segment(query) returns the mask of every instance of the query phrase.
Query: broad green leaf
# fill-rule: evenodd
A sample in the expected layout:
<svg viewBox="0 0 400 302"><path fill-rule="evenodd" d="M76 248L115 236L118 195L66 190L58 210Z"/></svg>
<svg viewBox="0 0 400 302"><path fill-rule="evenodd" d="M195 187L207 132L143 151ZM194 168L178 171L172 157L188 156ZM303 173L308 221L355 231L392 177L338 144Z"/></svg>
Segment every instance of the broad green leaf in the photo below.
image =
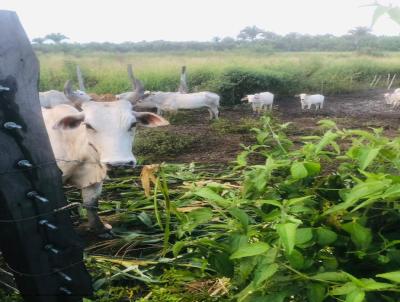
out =
<svg viewBox="0 0 400 302"><path fill-rule="evenodd" d="M266 267L265 266L259 267L255 270L253 282L256 287L261 285L261 283L270 278L278 271L279 267L280 266L275 263L273 263Z"/></svg>
<svg viewBox="0 0 400 302"><path fill-rule="evenodd" d="M240 248L248 245L248 237L244 235L240 234L233 234L229 237L228 242L229 240L229 252L232 253L236 251Z"/></svg>
<svg viewBox="0 0 400 302"><path fill-rule="evenodd" d="M382 199L393 198L400 198L400 184L395 184L391 186L385 191L383 197L382 195Z"/></svg>
<svg viewBox="0 0 400 302"><path fill-rule="evenodd" d="M383 6L378 4L375 9L372 20L371 27L373 27L379 18L383 15L388 12L389 8L390 7Z"/></svg>
<svg viewBox="0 0 400 302"><path fill-rule="evenodd" d="M324 216L338 211L345 210L352 206L360 200L366 198L376 197L376 198L380 197L384 190L389 186L390 182L389 180L382 181L378 180L379 181L373 181L363 182L353 187L348 193L345 197L345 201L331 208L324 212Z"/></svg>
<svg viewBox="0 0 400 302"><path fill-rule="evenodd" d="M251 298L248 302L284 302L286 297L290 294L283 292L282 291L277 293L266 295L268 296L262 296L254 298L255 299Z"/></svg>
<svg viewBox="0 0 400 302"><path fill-rule="evenodd" d="M345 302L363 302L365 298L365 292L360 289L355 289L355 290L351 292L346 295L346 299Z"/></svg>
<svg viewBox="0 0 400 302"><path fill-rule="evenodd" d="M356 246L358 248L364 250L368 248L372 240L372 235L371 230L362 226L356 222L351 222L346 224L342 224L342 228L351 235L351 239Z"/></svg>
<svg viewBox="0 0 400 302"><path fill-rule="evenodd" d="M230 256L230 259L237 259L241 258L254 256L262 254L266 252L270 247L267 243L261 242L258 242L250 244L241 247L235 252Z"/></svg>
<svg viewBox="0 0 400 302"><path fill-rule="evenodd" d="M237 157L236 161L239 166L242 167L247 165L247 158L249 153L248 151L244 151L240 153Z"/></svg>
<svg viewBox="0 0 400 302"><path fill-rule="evenodd" d="M363 283L364 284L362 288L366 291L373 291L382 290L394 287L395 286L394 284L378 282L372 279L361 279Z"/></svg>
<svg viewBox="0 0 400 302"><path fill-rule="evenodd" d="M153 224L150 217L149 216L146 212L141 212L138 216L139 220L148 227L152 227Z"/></svg>
<svg viewBox="0 0 400 302"><path fill-rule="evenodd" d="M191 232L197 227L202 224L204 224L210 221L213 216L213 213L211 209L207 208L202 208L194 210L186 215L186 221L181 223L179 227L179 232L180 236L187 232Z"/></svg>
<svg viewBox="0 0 400 302"><path fill-rule="evenodd" d="M303 163L299 162L292 164L291 169L291 174L294 179L301 179L307 177L308 173L306 168L305 167Z"/></svg>
<svg viewBox="0 0 400 302"><path fill-rule="evenodd" d="M280 224L276 226L279 235L282 243L287 254L290 255L293 251L296 239L296 230L298 226L298 224L292 223L286 223L284 224Z"/></svg>
<svg viewBox="0 0 400 302"><path fill-rule="evenodd" d="M359 163L360 169L364 170L369 166L379 153L379 152L381 148L377 148L363 147L359 152L357 159Z"/></svg>
<svg viewBox="0 0 400 302"><path fill-rule="evenodd" d="M244 231L247 232L249 223L249 218L247 214L242 210L238 208L233 208L229 210L229 213L239 221L243 227Z"/></svg>
<svg viewBox="0 0 400 302"><path fill-rule="evenodd" d="M288 206L292 206L297 204L301 204L306 201L310 199L311 199L312 196L302 196L304 197L293 198L286 201L285 202L286 205Z"/></svg>
<svg viewBox="0 0 400 302"><path fill-rule="evenodd" d="M320 153L322 150L338 137L339 136L330 130L326 132L320 141L316 146L315 151L316 154Z"/></svg>
<svg viewBox="0 0 400 302"><path fill-rule="evenodd" d="M305 243L310 241L313 237L313 235L312 228L298 228L296 232L296 236L295 245L301 245Z"/></svg>
<svg viewBox="0 0 400 302"><path fill-rule="evenodd" d="M290 264L294 269L298 269L299 270L304 268L305 262L304 256L297 250L295 248L290 255L286 255L287 259L288 259Z"/></svg>
<svg viewBox="0 0 400 302"><path fill-rule="evenodd" d="M351 282L348 282L343 285L335 287L330 291L330 294L336 296L336 295L339 296L346 295L358 289L356 285Z"/></svg>
<svg viewBox="0 0 400 302"><path fill-rule="evenodd" d="M347 275L342 272L323 272L325 273L320 273L312 276L312 279L316 280L331 281L336 282L340 282L347 281L348 279Z"/></svg>
<svg viewBox="0 0 400 302"><path fill-rule="evenodd" d="M97 280L93 283L93 288L94 290L98 290L106 283L107 283L108 280L109 282L108 278L101 278Z"/></svg>
<svg viewBox="0 0 400 302"><path fill-rule="evenodd" d="M227 200L225 199L215 192L209 188L201 188L201 189L193 193L196 195L203 198L203 199L208 200L214 202L219 206L225 208L230 206L232 204Z"/></svg>
<svg viewBox="0 0 400 302"><path fill-rule="evenodd" d="M321 167L320 163L314 162L304 162L304 166L306 169L309 176L314 176L319 174L321 169Z"/></svg>
<svg viewBox="0 0 400 302"><path fill-rule="evenodd" d="M386 273L375 275L378 277L383 278L388 280L393 281L397 283L400 283L400 271L395 271L387 273Z"/></svg>
<svg viewBox="0 0 400 302"><path fill-rule="evenodd" d="M337 238L337 234L334 232L326 228L320 227L319 227L316 232L317 232L317 241L319 245L324 246L329 245L336 241Z"/></svg>
<svg viewBox="0 0 400 302"><path fill-rule="evenodd" d="M282 208L282 203L278 201L274 200L258 200L254 203L258 206L262 206L263 204L267 204L272 205L277 207Z"/></svg>
<svg viewBox="0 0 400 302"><path fill-rule="evenodd" d="M324 119L319 121L318 120L317 124L323 126L321 127L330 128L335 128L337 127L335 122L331 120Z"/></svg>
<svg viewBox="0 0 400 302"><path fill-rule="evenodd" d="M209 257L208 262L210 263L214 270L216 270L218 273L230 278L231 277L233 276L234 272L234 266L233 261L229 260L229 255L225 253L214 253Z"/></svg>
<svg viewBox="0 0 400 302"><path fill-rule="evenodd" d="M389 184L387 181L370 181L362 183L361 183L353 187L349 193L350 194L347 194L345 202L351 204L351 205L362 198L368 197L371 195L381 191L386 188Z"/></svg>
<svg viewBox="0 0 400 302"><path fill-rule="evenodd" d="M174 257L177 257L182 249L185 245L185 242L181 241L178 241L173 245L172 250Z"/></svg>
<svg viewBox="0 0 400 302"><path fill-rule="evenodd" d="M321 302L324 300L326 291L326 287L322 284L318 283L312 283L308 285L307 293L308 301L311 302Z"/></svg>
<svg viewBox="0 0 400 302"><path fill-rule="evenodd" d="M388 10L388 14L392 20L396 22L396 23L400 25L400 8L398 7L392 7Z"/></svg>

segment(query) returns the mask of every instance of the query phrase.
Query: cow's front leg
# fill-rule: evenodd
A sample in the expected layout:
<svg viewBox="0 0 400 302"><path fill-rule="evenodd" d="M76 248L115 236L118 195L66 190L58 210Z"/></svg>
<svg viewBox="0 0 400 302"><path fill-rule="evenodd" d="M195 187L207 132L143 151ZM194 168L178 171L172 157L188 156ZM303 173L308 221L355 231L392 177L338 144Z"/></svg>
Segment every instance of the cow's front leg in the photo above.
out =
<svg viewBox="0 0 400 302"><path fill-rule="evenodd" d="M82 188L83 207L86 208L89 226L90 229L96 233L99 237L104 238L112 238L113 236L111 229L112 229L111 225L102 222L98 214L98 200L101 194L102 188L102 182L96 183L87 187Z"/></svg>

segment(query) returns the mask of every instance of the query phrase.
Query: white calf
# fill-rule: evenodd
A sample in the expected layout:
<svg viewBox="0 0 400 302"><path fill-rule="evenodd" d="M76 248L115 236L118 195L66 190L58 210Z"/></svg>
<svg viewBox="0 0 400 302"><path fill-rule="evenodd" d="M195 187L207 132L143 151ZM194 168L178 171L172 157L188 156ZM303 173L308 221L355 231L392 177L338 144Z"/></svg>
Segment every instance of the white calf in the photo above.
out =
<svg viewBox="0 0 400 302"><path fill-rule="evenodd" d="M386 103L386 104L391 105L392 105L392 108L395 109L399 107L400 105L400 89L398 93L395 92L391 94L392 93L385 93L384 95Z"/></svg>
<svg viewBox="0 0 400 302"><path fill-rule="evenodd" d="M272 111L273 102L274 98L274 94L273 94L269 92L263 92L252 95L248 95L241 99L243 100L242 101L248 100L247 101L252 104L253 114L260 114L262 110L267 110Z"/></svg>
<svg viewBox="0 0 400 302"><path fill-rule="evenodd" d="M322 109L323 107L325 97L324 96L320 94L310 95L303 93L299 95L301 103L301 108L304 109L307 107L307 109L311 109L311 105L315 105L315 109Z"/></svg>

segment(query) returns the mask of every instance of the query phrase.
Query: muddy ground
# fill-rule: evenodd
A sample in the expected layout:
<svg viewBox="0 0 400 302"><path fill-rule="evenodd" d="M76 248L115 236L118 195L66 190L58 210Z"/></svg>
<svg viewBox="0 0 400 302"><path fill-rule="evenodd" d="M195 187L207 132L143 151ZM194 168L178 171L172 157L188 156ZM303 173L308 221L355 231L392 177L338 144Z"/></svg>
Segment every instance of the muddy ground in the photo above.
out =
<svg viewBox="0 0 400 302"><path fill-rule="evenodd" d="M400 126L400 111L393 110L390 106L385 103L383 95L386 91L382 90L370 90L357 93L326 97L325 106L321 111L309 110L301 110L299 98L283 98L276 100L272 114L283 122L293 122L289 135L295 139L304 135L309 135L315 128L318 120L329 118L335 120L339 127L348 128L382 127L386 135L394 137ZM164 161L178 163L192 162L207 163L217 163L233 161L241 149L240 143L250 144L253 136L249 133L219 133L208 119L208 110L196 110L194 111L181 111L177 118L171 117L171 125L167 128L168 133L188 135L197 138L196 143L190 148L172 156L160 156L159 161ZM249 103L232 107L220 107L220 118L230 121L235 125L243 122L243 118L257 119L253 115Z"/></svg>

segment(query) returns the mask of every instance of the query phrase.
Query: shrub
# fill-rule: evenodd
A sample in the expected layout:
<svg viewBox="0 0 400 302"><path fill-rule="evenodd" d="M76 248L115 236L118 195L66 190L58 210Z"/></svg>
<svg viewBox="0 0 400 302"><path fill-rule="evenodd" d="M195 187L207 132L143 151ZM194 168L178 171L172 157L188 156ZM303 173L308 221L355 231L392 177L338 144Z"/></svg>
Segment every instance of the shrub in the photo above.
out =
<svg viewBox="0 0 400 302"><path fill-rule="evenodd" d="M181 154L195 145L197 138L192 135L169 131L162 129L153 129L149 130L144 130L139 132L135 140L134 153L144 160L155 161L160 161L160 158L164 158Z"/></svg>
<svg viewBox="0 0 400 302"><path fill-rule="evenodd" d="M278 94L284 92L286 85L290 85L290 83L285 82L283 75L272 71L259 71L241 68L232 68L224 72L220 81L220 86L218 90L222 98L222 105L230 105L239 104L242 97L247 94L265 91L272 91Z"/></svg>

